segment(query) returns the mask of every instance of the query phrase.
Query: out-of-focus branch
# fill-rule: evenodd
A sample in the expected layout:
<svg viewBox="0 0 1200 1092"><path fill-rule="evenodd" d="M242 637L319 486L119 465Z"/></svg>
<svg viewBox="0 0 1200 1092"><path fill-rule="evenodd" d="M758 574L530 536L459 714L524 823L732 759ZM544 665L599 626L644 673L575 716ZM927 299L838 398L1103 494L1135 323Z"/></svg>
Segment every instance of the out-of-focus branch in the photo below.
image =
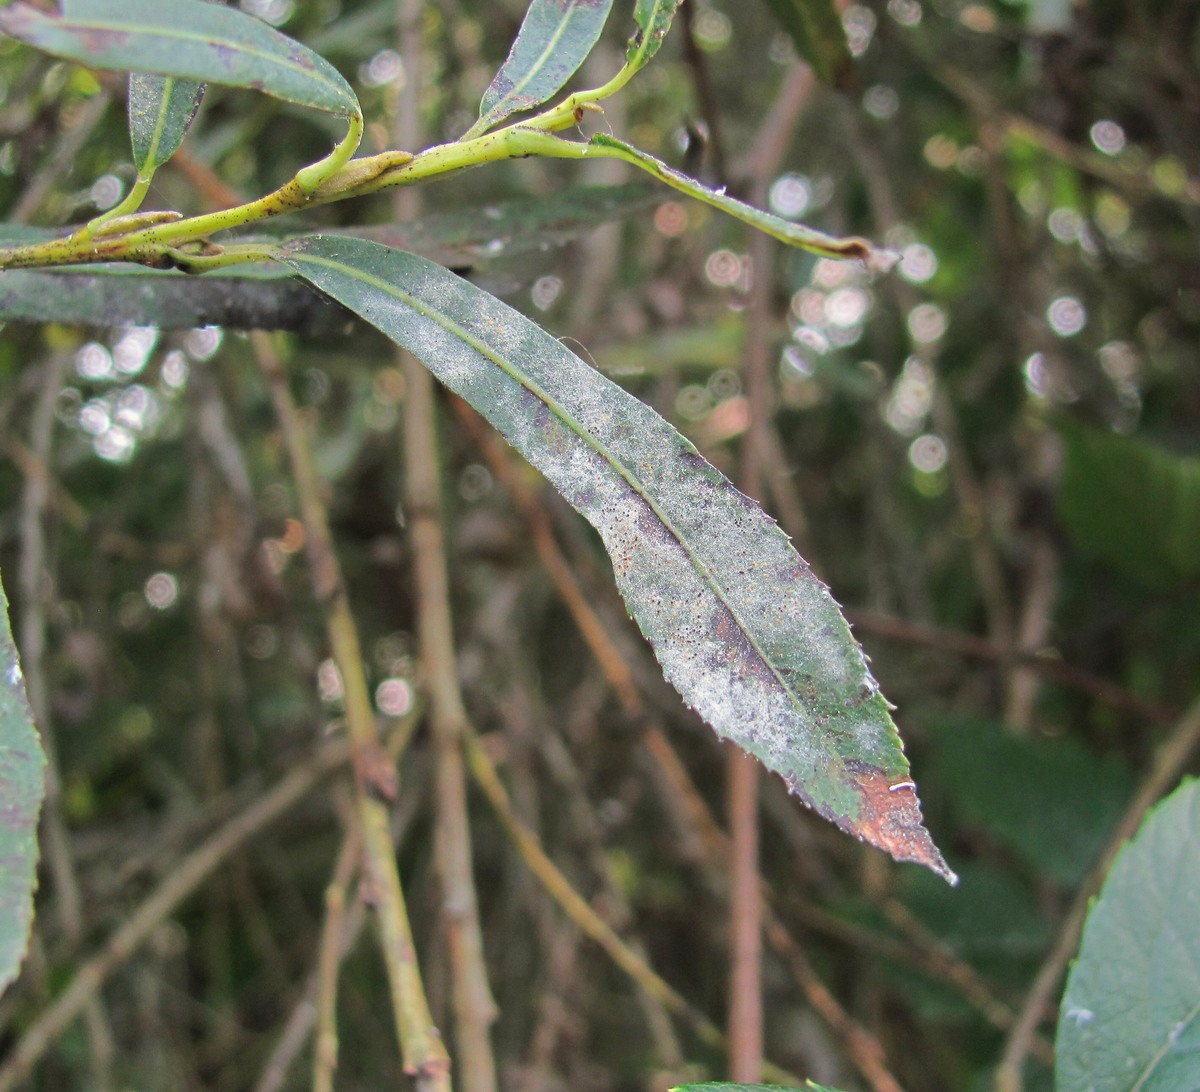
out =
<svg viewBox="0 0 1200 1092"><path fill-rule="evenodd" d="M450 602L450 587L442 506L442 463L437 438L437 409L433 377L408 351L396 350L408 389L404 407L405 482L410 534L414 558L419 640L436 750L436 835L437 865L442 887L442 911L450 950L458 1080L465 1092L495 1092L498 1080L489 1030L498 1013L488 979L473 868L473 854L462 747L468 721L460 687ZM420 106L423 0L404 0L398 5L399 45L407 77L398 100L393 131L399 147L417 147L421 142ZM399 191L394 201L399 222L413 218L419 209L419 194L412 189Z"/></svg>
<svg viewBox="0 0 1200 1092"><path fill-rule="evenodd" d="M1173 724L1179 719L1180 711L1139 696L1110 681L1035 651L1003 647L976 635L926 626L877 612L847 607L845 614L857 631L889 640L1007 666L1027 667L1051 682L1087 695L1135 718L1159 725Z"/></svg>
<svg viewBox="0 0 1200 1092"><path fill-rule="evenodd" d="M391 988L393 1011L406 1071L414 1074L419 1092L446 1092L449 1088L449 1061L445 1046L432 1019L422 983L390 833L387 800L395 796L396 767L378 739L364 668L360 642L333 544L319 480L307 436L289 390L283 363L269 336L258 331L250 339L278 416L298 495L315 595L325 614L326 627L333 657L341 678L346 725L354 753L356 799L366 859L367 878L375 898L385 967Z"/></svg>

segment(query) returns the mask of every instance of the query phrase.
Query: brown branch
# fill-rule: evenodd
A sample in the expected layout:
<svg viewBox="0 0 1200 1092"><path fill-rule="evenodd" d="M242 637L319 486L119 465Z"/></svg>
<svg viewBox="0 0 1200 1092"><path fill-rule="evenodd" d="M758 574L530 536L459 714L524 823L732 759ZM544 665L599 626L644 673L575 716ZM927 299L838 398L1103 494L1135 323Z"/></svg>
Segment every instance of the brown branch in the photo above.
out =
<svg viewBox="0 0 1200 1092"><path fill-rule="evenodd" d="M1135 695L1116 684L1038 652L1002 647L984 638L969 634L926 626L881 613L848 607L845 613L857 631L886 639L1006 666L1029 667L1049 681L1085 694L1133 717L1158 725L1174 724L1181 715L1178 710Z"/></svg>
<svg viewBox="0 0 1200 1092"><path fill-rule="evenodd" d="M516 816L501 779L483 748L475 738L467 737L466 756L471 771L520 855L539 882L578 928L600 945L610 958L644 990L654 996L667 1008L685 1020L705 1045L724 1050L727 1046L726 1039L717 1026L695 1008L648 965L576 891L544 851L538 838ZM770 1079L797 1083L796 1078L778 1067L764 1064L763 1071Z"/></svg>
<svg viewBox="0 0 1200 1092"><path fill-rule="evenodd" d="M346 906L348 889L354 878L362 855L361 832L352 809L343 798L340 808L345 832L332 877L325 891L326 912L319 941L315 996L316 1027L312 1092L333 1092L339 1045L336 1020L337 987L339 971L346 948L345 940L352 929L359 923L348 921Z"/></svg>

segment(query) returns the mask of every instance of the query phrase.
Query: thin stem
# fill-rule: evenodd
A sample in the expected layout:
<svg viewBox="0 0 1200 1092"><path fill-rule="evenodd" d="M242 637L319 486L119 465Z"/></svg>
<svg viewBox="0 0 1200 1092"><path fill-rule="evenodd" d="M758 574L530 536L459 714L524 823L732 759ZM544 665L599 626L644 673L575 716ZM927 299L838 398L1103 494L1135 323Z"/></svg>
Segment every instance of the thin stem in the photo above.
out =
<svg viewBox="0 0 1200 1092"><path fill-rule="evenodd" d="M489 1033L498 1011L488 979L473 868L473 852L461 742L468 721L460 685L450 600L450 585L442 507L442 463L437 440L437 410L433 377L411 353L396 349L408 385L404 411L405 478L414 559L420 652L428 693L436 752L436 846L452 975L456 1057L460 1086L467 1092L496 1092L496 1065ZM403 0L399 7L401 49L408 78L397 108L394 135L398 142L416 144L421 140L418 94L423 47L421 27L422 2ZM420 195L410 191L396 195L397 219L408 219L416 214Z"/></svg>
<svg viewBox="0 0 1200 1092"><path fill-rule="evenodd" d="M281 358L267 335L257 331L250 337L279 419L300 503L311 573L317 599L323 608L332 655L341 676L346 725L354 752L356 799L365 852L368 881L375 897L383 955L392 995L393 1013L406 1071L415 1075L420 1092L449 1089L449 1060L439 1032L433 1024L420 974L389 828L388 808L381 798L395 796L395 766L378 741L359 639L333 544L319 480L308 439L289 390Z"/></svg>
<svg viewBox="0 0 1200 1092"><path fill-rule="evenodd" d="M343 820L346 831L329 886L325 888L325 919L320 932L317 966L317 1041L313 1049L312 1092L332 1092L337 1061L337 973L342 963L342 943L346 922L346 895L362 853L359 825L348 805L343 803Z"/></svg>
<svg viewBox="0 0 1200 1092"><path fill-rule="evenodd" d="M466 741L466 757L471 771L520 855L539 882L577 927L599 944L614 962L644 990L656 998L668 1009L688 1022L702 1042L712 1047L724 1050L727 1046L725 1037L716 1025L696 1009L627 945L574 888L549 858L536 835L517 817L498 773L478 740L469 736ZM763 1074L772 1080L798 1084L797 1079L778 1066L763 1064Z"/></svg>

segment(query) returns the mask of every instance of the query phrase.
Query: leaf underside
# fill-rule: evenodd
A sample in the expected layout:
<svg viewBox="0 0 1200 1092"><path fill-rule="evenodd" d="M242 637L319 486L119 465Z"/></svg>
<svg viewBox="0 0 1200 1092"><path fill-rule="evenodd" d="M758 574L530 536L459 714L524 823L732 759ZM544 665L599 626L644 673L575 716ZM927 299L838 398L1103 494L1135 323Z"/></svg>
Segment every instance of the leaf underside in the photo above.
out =
<svg viewBox="0 0 1200 1092"><path fill-rule="evenodd" d="M483 96L479 121L472 129L472 134L485 131L514 113L540 105L561 89L582 64L600 36L612 6L612 0L533 0L508 57Z"/></svg>
<svg viewBox="0 0 1200 1092"><path fill-rule="evenodd" d="M648 63L660 49L682 0L637 0L634 17L638 29L629 44L627 51L627 64L636 71Z"/></svg>
<svg viewBox="0 0 1200 1092"><path fill-rule="evenodd" d="M204 84L194 81L135 72L129 79L128 114L134 161L140 178L148 178L178 150L199 108L204 91Z"/></svg>
<svg viewBox="0 0 1200 1092"><path fill-rule="evenodd" d="M639 627L652 643L667 678L718 733L760 759L820 814L899 859L923 863L950 881L955 880L921 823L920 809L895 725L836 604L775 523L736 489L652 409L610 382L525 317L431 261L363 240L316 236L286 245L281 261L420 358L440 380L483 414L598 529L613 563L618 587Z"/></svg>
<svg viewBox="0 0 1200 1092"><path fill-rule="evenodd" d="M0 993L15 978L27 947L32 918L32 898L36 883L37 844L35 836L43 792L44 759L25 694L17 653L9 629L7 600L0 586Z"/></svg>

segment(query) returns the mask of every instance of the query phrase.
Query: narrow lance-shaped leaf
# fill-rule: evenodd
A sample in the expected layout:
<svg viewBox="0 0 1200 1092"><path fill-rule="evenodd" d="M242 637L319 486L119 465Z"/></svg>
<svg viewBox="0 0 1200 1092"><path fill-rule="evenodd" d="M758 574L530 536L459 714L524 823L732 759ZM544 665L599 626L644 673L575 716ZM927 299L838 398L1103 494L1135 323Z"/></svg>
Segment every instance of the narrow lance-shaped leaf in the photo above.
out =
<svg viewBox="0 0 1200 1092"><path fill-rule="evenodd" d="M32 898L36 883L37 844L36 839L37 820L43 794L44 759L26 697L17 653L9 628L7 599L0 585L0 993L15 978L28 943L32 919Z"/></svg>
<svg viewBox="0 0 1200 1092"><path fill-rule="evenodd" d="M896 262L897 256L891 252L873 247L867 240L857 237L835 237L800 224L793 223L708 187L635 147L606 134L594 134L591 138L591 145L617 152L618 156L650 172L667 185L730 215L781 241L822 256L838 259L859 258L875 268L887 269Z"/></svg>
<svg viewBox="0 0 1200 1092"><path fill-rule="evenodd" d="M178 150L199 108L205 85L196 81L135 72L129 78L128 111L132 149L139 180L145 181Z"/></svg>
<svg viewBox="0 0 1200 1092"><path fill-rule="evenodd" d="M483 133L514 113L540 105L561 89L587 57L602 31L612 6L612 0L533 0L507 59L483 96L479 120L463 138L468 139Z"/></svg>
<svg viewBox="0 0 1200 1092"><path fill-rule="evenodd" d="M322 57L270 27L261 20L233 8L197 0L74 0L61 18L21 1L0 9L0 30L41 50L100 69L154 73L199 82L210 82L260 90L282 100L350 118L362 117L354 91L333 66Z"/></svg>
<svg viewBox="0 0 1200 1092"><path fill-rule="evenodd" d="M285 264L416 355L439 379L483 414L597 528L613 561L617 582L631 613L654 647L667 678L716 730L774 769L817 812L900 859L921 862L953 882L952 875L923 827L913 781L888 708L834 600L773 521L737 490L658 414L595 371L527 318L430 261L362 240L317 236L286 245L280 257Z"/></svg>
<svg viewBox="0 0 1200 1092"><path fill-rule="evenodd" d="M626 68L636 71L645 65L659 50L682 0L637 0L634 17L638 30L631 39L627 49Z"/></svg>

